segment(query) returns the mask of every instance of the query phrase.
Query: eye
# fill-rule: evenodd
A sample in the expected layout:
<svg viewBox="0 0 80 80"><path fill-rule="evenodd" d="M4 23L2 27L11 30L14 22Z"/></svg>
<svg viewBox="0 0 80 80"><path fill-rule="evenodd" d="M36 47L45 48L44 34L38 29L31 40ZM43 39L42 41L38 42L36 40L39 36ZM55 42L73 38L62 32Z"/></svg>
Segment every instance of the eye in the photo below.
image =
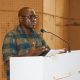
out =
<svg viewBox="0 0 80 80"><path fill-rule="evenodd" d="M32 15L28 16L21 16L22 19L27 19L27 18L31 20L31 19L35 18L33 19L37 19L39 17L36 15Z"/></svg>
<svg viewBox="0 0 80 80"><path fill-rule="evenodd" d="M36 18L34 19L38 18L38 15L32 15L29 17L34 18Z"/></svg>

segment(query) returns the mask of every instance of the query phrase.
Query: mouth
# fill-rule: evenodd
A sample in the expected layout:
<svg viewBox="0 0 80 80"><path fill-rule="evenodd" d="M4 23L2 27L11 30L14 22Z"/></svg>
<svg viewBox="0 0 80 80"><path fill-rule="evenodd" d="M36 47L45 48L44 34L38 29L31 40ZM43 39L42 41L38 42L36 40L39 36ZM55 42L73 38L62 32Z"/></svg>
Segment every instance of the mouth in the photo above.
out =
<svg viewBox="0 0 80 80"><path fill-rule="evenodd" d="M30 28L35 28L36 22L32 22L30 25Z"/></svg>
<svg viewBox="0 0 80 80"><path fill-rule="evenodd" d="M34 22L30 23L34 26L36 25L36 22Z"/></svg>

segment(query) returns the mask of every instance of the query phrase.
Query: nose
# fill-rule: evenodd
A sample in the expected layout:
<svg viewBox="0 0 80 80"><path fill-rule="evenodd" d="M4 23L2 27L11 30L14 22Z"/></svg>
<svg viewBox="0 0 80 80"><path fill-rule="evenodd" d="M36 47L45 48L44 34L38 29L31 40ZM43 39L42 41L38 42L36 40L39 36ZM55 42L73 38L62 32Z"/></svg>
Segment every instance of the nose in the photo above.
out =
<svg viewBox="0 0 80 80"><path fill-rule="evenodd" d="M37 19L33 17L32 20L32 21L36 22Z"/></svg>

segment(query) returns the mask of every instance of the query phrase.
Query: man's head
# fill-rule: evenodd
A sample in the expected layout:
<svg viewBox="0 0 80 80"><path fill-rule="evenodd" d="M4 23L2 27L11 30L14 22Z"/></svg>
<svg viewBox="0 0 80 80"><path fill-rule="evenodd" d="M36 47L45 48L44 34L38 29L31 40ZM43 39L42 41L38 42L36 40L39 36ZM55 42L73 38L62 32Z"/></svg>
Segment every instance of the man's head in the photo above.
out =
<svg viewBox="0 0 80 80"><path fill-rule="evenodd" d="M33 29L36 24L36 18L37 18L36 14L34 10L28 7L23 7L23 8L19 10L18 14L20 25L26 28L27 29Z"/></svg>

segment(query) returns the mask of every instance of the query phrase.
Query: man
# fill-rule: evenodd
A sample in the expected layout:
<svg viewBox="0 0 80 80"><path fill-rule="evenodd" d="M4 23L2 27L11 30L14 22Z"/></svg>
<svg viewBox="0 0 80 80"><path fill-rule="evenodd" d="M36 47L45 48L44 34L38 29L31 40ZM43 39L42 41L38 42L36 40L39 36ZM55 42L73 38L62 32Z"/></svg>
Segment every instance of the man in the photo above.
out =
<svg viewBox="0 0 80 80"><path fill-rule="evenodd" d="M7 34L4 39L3 46L2 45L2 50L4 62L5 65L7 70L6 69L7 73L7 77L8 79L6 80L10 80L9 77L10 76L9 71L9 59L10 57L21 56L42 56L46 55L46 54L50 49L45 42L37 33L34 29L34 27L36 24L37 15L36 14L34 10L28 7L23 7L23 8L19 10L18 14L19 20L19 25L13 30L8 33Z"/></svg>
<svg viewBox="0 0 80 80"><path fill-rule="evenodd" d="M7 67L7 72L8 80L9 80L9 58L13 56L13 57L16 56L35 56L44 55L49 51L49 47L48 47L43 39L38 35L34 29L34 27L36 24L37 15L36 14L34 10L28 7L23 7L25 8L20 9L18 13L19 21L19 25L13 30L8 33L7 34L4 39L2 50L4 62Z"/></svg>

